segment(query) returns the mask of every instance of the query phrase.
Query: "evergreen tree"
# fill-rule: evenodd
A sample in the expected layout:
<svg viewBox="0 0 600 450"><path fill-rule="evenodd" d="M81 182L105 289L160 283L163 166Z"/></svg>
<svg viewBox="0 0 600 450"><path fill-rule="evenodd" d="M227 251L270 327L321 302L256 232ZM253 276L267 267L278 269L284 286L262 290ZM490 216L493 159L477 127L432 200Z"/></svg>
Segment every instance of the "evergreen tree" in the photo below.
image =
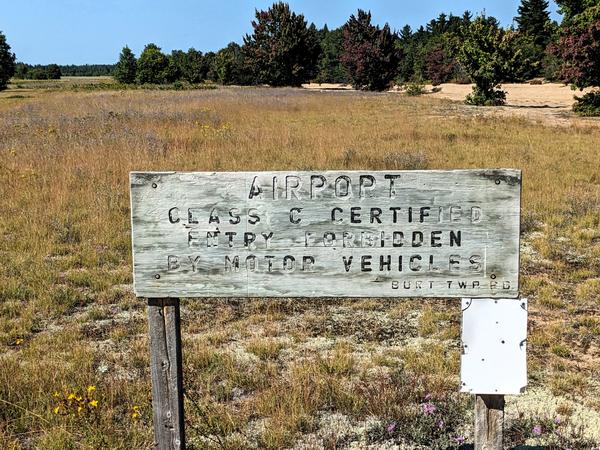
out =
<svg viewBox="0 0 600 450"><path fill-rule="evenodd" d="M187 53L185 63L183 70L183 76L188 82L196 84L202 82L207 78L209 69L208 62L201 52L193 48L189 48Z"/></svg>
<svg viewBox="0 0 600 450"><path fill-rule="evenodd" d="M551 37L551 24L550 15L548 10L549 2L546 0L522 0L518 10L518 16L514 18L518 25L518 30L532 37L535 44L543 50L547 47Z"/></svg>
<svg viewBox="0 0 600 450"><path fill-rule="evenodd" d="M341 63L340 59L342 51L343 37L343 31L341 27L334 30L329 31L326 25L323 29L319 31L320 38L321 54L318 65L319 70L317 76L316 81L320 83L350 83L349 77Z"/></svg>
<svg viewBox="0 0 600 450"><path fill-rule="evenodd" d="M514 40L517 33L503 30L496 19L492 17L478 17L465 31L464 41L459 54L459 61L475 84L472 94L467 97L466 102L470 104L481 105L499 105L505 102L505 92L499 89L499 84L515 71L515 67L520 56L520 52L515 49Z"/></svg>
<svg viewBox="0 0 600 450"><path fill-rule="evenodd" d="M349 20L344 26L343 37L343 53L341 57L341 61L352 80L353 86L357 89L361 89L381 91L389 88L396 75L397 67L400 60L400 52L395 43L395 37L392 33L387 22L382 29L371 24L371 13L359 9L357 15L352 15Z"/></svg>
<svg viewBox="0 0 600 450"><path fill-rule="evenodd" d="M151 42L150 44L146 45L137 62L137 82L142 84L147 83L158 84L166 82L168 78L169 62L169 58L163 54L160 48Z"/></svg>
<svg viewBox="0 0 600 450"><path fill-rule="evenodd" d="M208 52L203 56L202 63L202 67L206 72L205 79L215 82L218 82L219 78L217 67L217 54L214 52Z"/></svg>
<svg viewBox="0 0 600 450"><path fill-rule="evenodd" d="M62 75L60 67L56 64L49 64L46 68L47 75L47 79L53 80L60 79Z"/></svg>
<svg viewBox="0 0 600 450"><path fill-rule="evenodd" d="M15 68L14 77L18 79L26 79L28 78L28 74L30 67L29 65L21 62L17 62L15 66Z"/></svg>
<svg viewBox="0 0 600 450"><path fill-rule="evenodd" d="M402 59L398 67L398 81L405 82L412 81L430 80L434 83L446 82L454 78L465 79L457 62L457 55L463 40L463 30L471 24L472 15L468 10L460 16L442 14L429 22L426 27L421 27L415 32L407 25L400 32L397 44L402 51Z"/></svg>
<svg viewBox="0 0 600 450"><path fill-rule="evenodd" d="M397 72L397 77L399 81L404 82L411 80L414 76L415 61L417 50L416 33L413 33L412 29L409 25L405 25L400 31L396 46L403 56L398 65Z"/></svg>
<svg viewBox="0 0 600 450"><path fill-rule="evenodd" d="M116 64L86 64L82 65L59 65L61 72L62 76L90 76L94 77L99 76L112 76Z"/></svg>
<svg viewBox="0 0 600 450"><path fill-rule="evenodd" d="M4 34L0 30L0 90L6 89L8 82L15 72L15 62L16 58L13 52L11 52L11 48L7 42Z"/></svg>
<svg viewBox="0 0 600 450"><path fill-rule="evenodd" d="M273 4L267 11L256 11L256 20L252 22L253 34L244 36L244 51L249 67L253 72L257 82L278 86L290 85L299 86L315 75L320 49L316 28L314 24L308 25L303 15L298 15L291 11L289 5L282 2Z"/></svg>
<svg viewBox="0 0 600 450"><path fill-rule="evenodd" d="M556 0L556 2L559 6L559 11L563 16L563 25L567 26L571 24L575 16L579 15L587 10L600 8L600 0Z"/></svg>
<svg viewBox="0 0 600 450"><path fill-rule="evenodd" d="M119 60L114 69L113 75L116 80L121 83L128 84L135 83L136 79L137 66L137 62L135 56L128 46L125 46L122 50L120 55Z"/></svg>
<svg viewBox="0 0 600 450"><path fill-rule="evenodd" d="M234 42L231 42L227 47L217 52L214 63L218 83L225 85L244 85L251 84L252 80L245 69L245 62L243 52L241 46Z"/></svg>

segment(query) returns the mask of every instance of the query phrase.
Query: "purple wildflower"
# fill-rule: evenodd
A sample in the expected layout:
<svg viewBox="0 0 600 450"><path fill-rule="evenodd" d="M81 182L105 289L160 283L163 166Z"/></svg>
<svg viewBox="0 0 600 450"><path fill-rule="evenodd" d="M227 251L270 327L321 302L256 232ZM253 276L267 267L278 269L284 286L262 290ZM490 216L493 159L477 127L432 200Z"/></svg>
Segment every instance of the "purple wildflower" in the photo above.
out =
<svg viewBox="0 0 600 450"><path fill-rule="evenodd" d="M436 411L437 409L435 405L430 402L429 402L422 405L424 414L427 415L433 415Z"/></svg>
<svg viewBox="0 0 600 450"><path fill-rule="evenodd" d="M562 420L560 416L556 416L555 420L554 418L554 423L558 425L562 423Z"/></svg>
<svg viewBox="0 0 600 450"><path fill-rule="evenodd" d="M437 424L439 429L443 429L445 424L443 420L439 420Z"/></svg>
<svg viewBox="0 0 600 450"><path fill-rule="evenodd" d="M396 427L396 423L394 422L393 422L389 424L387 428L387 431L389 434L393 433Z"/></svg>
<svg viewBox="0 0 600 450"><path fill-rule="evenodd" d="M465 437L461 435L454 438L455 442L460 445L464 444L465 440Z"/></svg>
<svg viewBox="0 0 600 450"><path fill-rule="evenodd" d="M533 427L532 433L536 436L540 436L542 433L542 429L541 425L537 425Z"/></svg>
<svg viewBox="0 0 600 450"><path fill-rule="evenodd" d="M425 397L425 401L429 401L432 397L432 396L429 392Z"/></svg>

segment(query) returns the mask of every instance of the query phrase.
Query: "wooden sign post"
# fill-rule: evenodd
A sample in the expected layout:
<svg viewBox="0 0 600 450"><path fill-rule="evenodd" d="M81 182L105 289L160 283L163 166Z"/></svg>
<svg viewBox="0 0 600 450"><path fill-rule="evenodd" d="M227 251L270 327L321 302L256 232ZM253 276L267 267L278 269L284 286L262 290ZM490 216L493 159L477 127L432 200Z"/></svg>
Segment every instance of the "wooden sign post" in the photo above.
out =
<svg viewBox="0 0 600 450"><path fill-rule="evenodd" d="M180 336L178 298L183 297L426 297L514 298L518 296L521 173L516 169L489 170L356 172L249 172L229 173L131 172L131 204L135 294L149 299L156 448L167 449L184 447Z"/></svg>
<svg viewBox="0 0 600 450"><path fill-rule="evenodd" d="M182 361L180 319L180 309L179 298L149 298L148 303L149 331L150 335L152 389L153 407L153 420L155 440L155 448L169 450L185 449Z"/></svg>
<svg viewBox="0 0 600 450"><path fill-rule="evenodd" d="M526 346L527 334L527 299L479 299L463 298L462 303L462 321L461 340L462 344L461 367L461 392L474 394L476 398L475 413L475 450L503 450L504 395L509 394L517 395L524 391L527 384Z"/></svg>

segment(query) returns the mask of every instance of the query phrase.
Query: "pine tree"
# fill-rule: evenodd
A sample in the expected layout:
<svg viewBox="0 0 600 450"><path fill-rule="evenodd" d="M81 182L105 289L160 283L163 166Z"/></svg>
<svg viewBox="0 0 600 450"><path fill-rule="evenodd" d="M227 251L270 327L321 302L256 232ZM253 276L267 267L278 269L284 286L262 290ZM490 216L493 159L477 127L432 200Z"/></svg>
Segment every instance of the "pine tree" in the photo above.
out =
<svg viewBox="0 0 600 450"><path fill-rule="evenodd" d="M15 55L11 52L11 48L6 41L5 35L0 31L0 91L6 89L9 79L14 75L15 69Z"/></svg>
<svg viewBox="0 0 600 450"><path fill-rule="evenodd" d="M113 75L118 82L126 84L130 84L135 83L136 77L137 66L137 62L135 56L128 46L126 46L122 49L119 60L115 67Z"/></svg>
<svg viewBox="0 0 600 450"><path fill-rule="evenodd" d="M274 86L299 86L316 74L317 62L320 52L320 47L316 27L312 23L309 27L303 15L298 15L291 11L287 3L279 2L274 4L266 11L256 11L256 20L252 22L253 34L244 36L244 53L250 69L253 71L255 79L258 83L265 83Z"/></svg>
<svg viewBox="0 0 600 450"><path fill-rule="evenodd" d="M545 49L549 42L551 37L551 24L550 15L548 9L550 3L546 0L522 0L521 4L518 9L518 16L514 18L518 25L518 30L532 37L536 45L543 49Z"/></svg>
<svg viewBox="0 0 600 450"><path fill-rule="evenodd" d="M505 103L506 93L500 89L500 83L514 72L521 53L515 48L514 43L515 32L502 30L496 18L482 16L473 21L465 31L464 40L458 58L463 68L475 84L473 91L466 99L467 104L493 106Z"/></svg>
<svg viewBox="0 0 600 450"><path fill-rule="evenodd" d="M400 50L396 47L395 36L391 31L389 25L385 24L383 28L371 24L371 13L359 9L356 16L352 15L349 20L344 26L343 37L343 53L341 57L341 61L351 78L353 86L358 89L381 91L389 88L397 73L397 69L400 58Z"/></svg>
<svg viewBox="0 0 600 450"><path fill-rule="evenodd" d="M575 17L587 11L594 10L591 15L592 17L587 17L586 20L594 21L600 19L600 0L555 0L559 7L559 11L563 16L562 26L567 26L572 25Z"/></svg>
<svg viewBox="0 0 600 450"><path fill-rule="evenodd" d="M340 61L340 57L342 52L343 32L342 28L338 28L334 30L329 31L326 25L319 33L321 37L320 41L321 49L321 54L318 65L319 71L316 81L320 83L343 83L345 84L351 82L345 70Z"/></svg>
<svg viewBox="0 0 600 450"><path fill-rule="evenodd" d="M155 84L166 83L169 73L169 59L166 55L162 53L161 48L154 44L152 43L146 45L137 63L137 81L142 84L146 83Z"/></svg>

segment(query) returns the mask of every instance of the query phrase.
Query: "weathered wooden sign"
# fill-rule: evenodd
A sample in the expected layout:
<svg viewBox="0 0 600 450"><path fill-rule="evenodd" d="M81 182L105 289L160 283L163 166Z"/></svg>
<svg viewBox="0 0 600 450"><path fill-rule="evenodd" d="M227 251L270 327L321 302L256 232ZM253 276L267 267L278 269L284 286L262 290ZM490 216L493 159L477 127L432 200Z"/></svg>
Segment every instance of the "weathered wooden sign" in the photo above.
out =
<svg viewBox="0 0 600 450"><path fill-rule="evenodd" d="M510 298L518 296L520 195L522 174L517 170L489 170L350 172L265 172L131 173L131 195L135 293L139 296L152 297L496 297Z"/></svg>

